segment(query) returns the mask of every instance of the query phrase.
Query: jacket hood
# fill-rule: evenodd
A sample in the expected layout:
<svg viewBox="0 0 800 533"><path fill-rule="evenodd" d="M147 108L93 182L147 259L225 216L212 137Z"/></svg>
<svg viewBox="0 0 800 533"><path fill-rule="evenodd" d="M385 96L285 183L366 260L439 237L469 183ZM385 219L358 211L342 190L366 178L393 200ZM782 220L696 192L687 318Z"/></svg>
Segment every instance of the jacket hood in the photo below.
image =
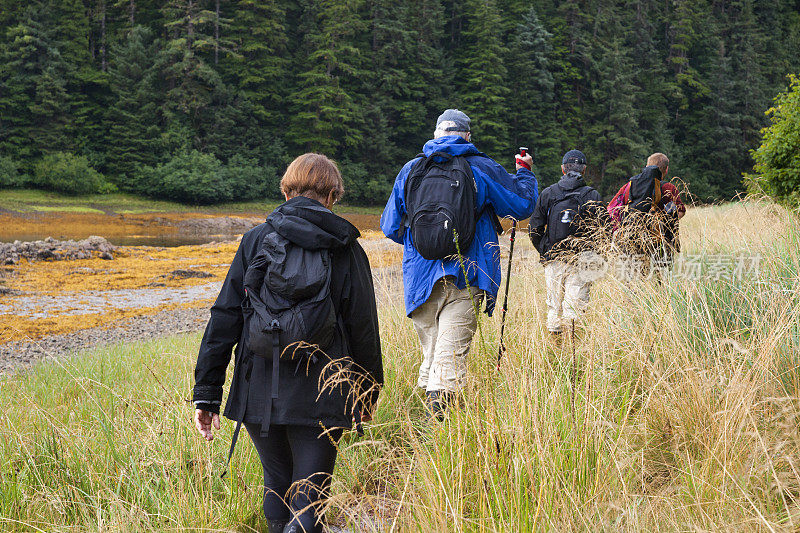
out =
<svg viewBox="0 0 800 533"><path fill-rule="evenodd" d="M360 237L360 232L351 223L328 210L320 203L307 197L299 196L289 200L277 208L267 217L267 221L277 233L294 244L308 250L338 248L347 246Z"/></svg>
<svg viewBox="0 0 800 533"><path fill-rule="evenodd" d="M662 176L660 169L656 166L648 166L643 169L641 173L630 178L629 198L635 201L649 199L652 201L656 194L655 189L655 180L660 180Z"/></svg>
<svg viewBox="0 0 800 533"><path fill-rule="evenodd" d="M485 155L472 144L468 142L458 135L451 135L430 140L426 142L423 148L423 152L427 158L434 152L443 152L453 156L474 155Z"/></svg>
<svg viewBox="0 0 800 533"><path fill-rule="evenodd" d="M579 172L571 171L566 174L562 176L558 183L561 188L565 190L573 190L577 189L586 185L583 177Z"/></svg>
<svg viewBox="0 0 800 533"><path fill-rule="evenodd" d="M662 175L661 171L658 166L653 165L644 167L641 173L637 175L630 178L631 181L635 181L641 177L641 179L662 179Z"/></svg>

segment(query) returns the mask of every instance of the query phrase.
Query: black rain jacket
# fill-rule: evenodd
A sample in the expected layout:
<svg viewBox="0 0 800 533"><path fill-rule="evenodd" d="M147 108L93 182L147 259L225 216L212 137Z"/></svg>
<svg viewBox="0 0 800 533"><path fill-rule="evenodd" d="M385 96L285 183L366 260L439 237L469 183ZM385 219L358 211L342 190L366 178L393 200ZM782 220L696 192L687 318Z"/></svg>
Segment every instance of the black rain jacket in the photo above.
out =
<svg viewBox="0 0 800 533"><path fill-rule="evenodd" d="M551 242L547 226L550 212L553 205L561 199L562 191L569 192L584 188L577 203L587 209L586 215L594 222L599 217L603 226L608 226L607 213L602 212L603 206L600 195L596 190L586 184L581 174L571 171L561 177L558 183L545 188L542 192L529 222L529 236L534 246L540 254L542 263L554 260L564 260L587 247L586 239L580 234L570 237L559 243Z"/></svg>
<svg viewBox="0 0 800 533"><path fill-rule="evenodd" d="M345 339L339 331L333 344L316 363L298 368L296 364L281 362L279 368L279 395L272 402L269 424L278 424L351 428L354 396L348 383L333 387L320 387L335 369L329 363L333 360L343 362L362 379L362 387L357 394L371 388L359 407L372 409L383 381L383 373L376 304L369 261L357 238L361 235L351 223L321 207L319 202L300 196L287 201L268 216L265 222L244 235L211 313L202 341L196 366L193 399L200 408L212 410L221 403L226 371L233 349L236 345L233 377L224 415L233 420L261 425L266 399L271 393L272 359L266 359L266 371L259 375L253 371L253 355L239 343L244 325L242 306L245 296L243 286L245 272L257 253L264 236L273 231L303 248L329 248L332 255L331 296L342 323Z"/></svg>

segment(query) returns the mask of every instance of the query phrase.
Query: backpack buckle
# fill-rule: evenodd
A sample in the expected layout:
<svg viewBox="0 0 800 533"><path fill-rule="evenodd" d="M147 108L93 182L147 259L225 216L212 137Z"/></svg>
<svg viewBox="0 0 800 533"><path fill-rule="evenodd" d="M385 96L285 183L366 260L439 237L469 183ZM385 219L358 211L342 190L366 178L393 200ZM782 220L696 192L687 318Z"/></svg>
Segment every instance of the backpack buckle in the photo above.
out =
<svg viewBox="0 0 800 533"><path fill-rule="evenodd" d="M281 329L279 321L276 319L274 319L271 323L270 325L271 331L280 331Z"/></svg>

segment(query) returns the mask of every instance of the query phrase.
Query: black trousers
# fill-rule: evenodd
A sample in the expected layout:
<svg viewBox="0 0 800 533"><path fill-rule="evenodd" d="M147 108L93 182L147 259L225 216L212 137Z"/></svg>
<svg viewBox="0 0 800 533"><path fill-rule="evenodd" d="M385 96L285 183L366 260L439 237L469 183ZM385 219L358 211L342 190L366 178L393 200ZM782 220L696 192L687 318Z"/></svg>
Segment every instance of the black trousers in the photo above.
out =
<svg viewBox="0 0 800 533"><path fill-rule="evenodd" d="M286 520L301 527L300 531L317 533L322 531L321 512L322 500L327 497L337 453L336 443L342 435L343 430L334 430L324 435L320 427L271 425L267 437L260 436L262 426L255 424L244 424L258 452L264 472L264 496L263 509L266 520Z"/></svg>

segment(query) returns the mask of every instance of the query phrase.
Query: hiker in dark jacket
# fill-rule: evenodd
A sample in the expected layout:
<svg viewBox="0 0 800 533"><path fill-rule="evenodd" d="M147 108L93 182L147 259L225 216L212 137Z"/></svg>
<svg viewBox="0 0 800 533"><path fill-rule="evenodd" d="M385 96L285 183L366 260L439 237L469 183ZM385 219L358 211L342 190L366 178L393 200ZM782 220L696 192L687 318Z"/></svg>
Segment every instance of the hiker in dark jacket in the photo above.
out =
<svg viewBox="0 0 800 533"><path fill-rule="evenodd" d="M196 428L208 440L213 439L212 427L219 429L219 409L232 348L236 347L233 376L224 416L243 423L258 451L263 466L265 489L263 507L271 532L321 532L320 502L325 498L336 459L336 444L344 430L352 427L354 419L371 420L383 374L375 298L368 258L357 240L360 231L329 210L343 193L343 182L336 164L321 154L306 154L297 158L288 168L280 184L286 199L264 222L244 235L214 306L200 348L195 373L194 399ZM330 252L330 297L336 317L331 342L327 347L289 348L282 351L276 371L272 357L254 354L253 329L248 326L255 315L250 283L255 268L272 238L307 251ZM304 276L302 271L285 274L289 284ZM283 360L287 357L300 357L299 362Z"/></svg>
<svg viewBox="0 0 800 533"><path fill-rule="evenodd" d="M548 307L547 328L553 334L562 334L562 327L577 321L589 302L590 289L594 272L583 270L588 265L578 262L584 252L598 251L605 230L610 222L598 191L586 184L583 177L587 164L585 156L580 150L570 150L564 155L561 166L563 175L559 182L546 188L541 194L529 224L529 235L533 244L539 252L545 270L546 290L546 302Z"/></svg>

